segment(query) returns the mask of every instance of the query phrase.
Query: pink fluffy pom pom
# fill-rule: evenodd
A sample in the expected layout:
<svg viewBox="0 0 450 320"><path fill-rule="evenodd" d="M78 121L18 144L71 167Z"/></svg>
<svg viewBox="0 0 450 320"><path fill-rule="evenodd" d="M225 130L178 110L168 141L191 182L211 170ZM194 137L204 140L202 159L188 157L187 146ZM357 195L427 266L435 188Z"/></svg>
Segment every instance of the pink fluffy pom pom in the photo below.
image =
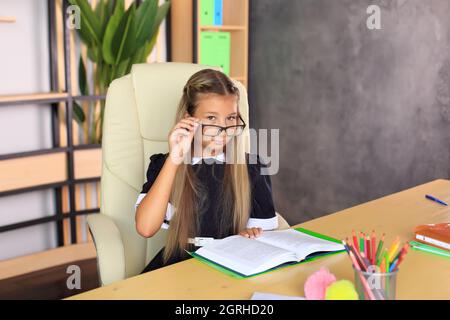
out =
<svg viewBox="0 0 450 320"><path fill-rule="evenodd" d="M306 299L311 300L324 300L325 298L326 288L334 282L336 281L336 278L327 268L323 267L308 277L305 283L304 288L305 295Z"/></svg>

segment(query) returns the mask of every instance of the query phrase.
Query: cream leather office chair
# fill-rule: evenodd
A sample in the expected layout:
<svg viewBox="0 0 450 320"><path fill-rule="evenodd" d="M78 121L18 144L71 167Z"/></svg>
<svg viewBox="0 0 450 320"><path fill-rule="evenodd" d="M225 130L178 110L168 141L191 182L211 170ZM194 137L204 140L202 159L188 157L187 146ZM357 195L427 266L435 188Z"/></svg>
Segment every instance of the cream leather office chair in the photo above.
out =
<svg viewBox="0 0 450 320"><path fill-rule="evenodd" d="M135 230L135 202L146 179L146 170L149 164L149 157L155 153L164 153L168 151L167 135L173 125L175 113L184 85L192 74L209 67L194 64L180 63L155 63L134 65L130 74L112 82L107 93L104 121L102 151L101 202L100 214L88 216L88 224L96 247L98 268L101 286L139 274L145 266L165 244L167 230L162 229L154 236L148 239L141 237ZM241 83L236 82L241 94L239 107L245 122L248 123L248 105L246 89ZM287 222L279 215L279 229L288 228ZM249 141L249 134L248 130L244 133Z"/></svg>

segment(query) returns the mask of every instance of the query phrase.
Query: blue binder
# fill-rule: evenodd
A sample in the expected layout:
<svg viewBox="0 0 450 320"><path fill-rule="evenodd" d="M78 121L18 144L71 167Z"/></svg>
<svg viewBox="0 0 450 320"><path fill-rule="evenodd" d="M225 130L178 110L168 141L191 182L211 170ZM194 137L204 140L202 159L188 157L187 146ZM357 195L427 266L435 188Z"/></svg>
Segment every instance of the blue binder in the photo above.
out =
<svg viewBox="0 0 450 320"><path fill-rule="evenodd" d="M222 26L223 24L223 0L214 0L214 25L218 26Z"/></svg>

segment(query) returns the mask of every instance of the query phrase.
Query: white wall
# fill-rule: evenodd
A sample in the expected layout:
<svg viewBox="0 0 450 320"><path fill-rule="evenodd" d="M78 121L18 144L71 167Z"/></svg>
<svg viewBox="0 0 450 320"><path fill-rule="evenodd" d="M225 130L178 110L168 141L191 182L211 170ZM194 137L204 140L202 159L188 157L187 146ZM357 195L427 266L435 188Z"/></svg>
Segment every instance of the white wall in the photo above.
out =
<svg viewBox="0 0 450 320"><path fill-rule="evenodd" d="M25 93L46 92L50 91L47 16L47 0L0 0L0 16L16 16L16 23L0 23L0 95ZM50 106L19 105L0 107L0 154L20 152L52 147L51 142ZM56 231L55 222L46 224L7 232L0 234L0 260L6 259L56 247ZM4 225L54 214L53 194L51 190L44 190L3 197L0 197L0 225Z"/></svg>

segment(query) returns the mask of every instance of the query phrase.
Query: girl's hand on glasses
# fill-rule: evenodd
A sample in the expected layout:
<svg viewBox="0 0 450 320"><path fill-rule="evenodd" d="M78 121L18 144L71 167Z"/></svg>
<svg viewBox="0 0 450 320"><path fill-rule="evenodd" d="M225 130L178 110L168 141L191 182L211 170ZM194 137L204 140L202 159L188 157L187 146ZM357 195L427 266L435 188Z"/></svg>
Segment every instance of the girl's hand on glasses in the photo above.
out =
<svg viewBox="0 0 450 320"><path fill-rule="evenodd" d="M181 164L185 156L190 150L194 135L196 131L200 126L200 122L199 119L192 117L186 117L177 123L172 129L169 134L168 140L169 142L169 154L172 160L176 164Z"/></svg>
<svg viewBox="0 0 450 320"><path fill-rule="evenodd" d="M248 228L240 232L239 235L249 238L254 238L259 237L262 233L263 232L262 228L256 227L252 228Z"/></svg>

